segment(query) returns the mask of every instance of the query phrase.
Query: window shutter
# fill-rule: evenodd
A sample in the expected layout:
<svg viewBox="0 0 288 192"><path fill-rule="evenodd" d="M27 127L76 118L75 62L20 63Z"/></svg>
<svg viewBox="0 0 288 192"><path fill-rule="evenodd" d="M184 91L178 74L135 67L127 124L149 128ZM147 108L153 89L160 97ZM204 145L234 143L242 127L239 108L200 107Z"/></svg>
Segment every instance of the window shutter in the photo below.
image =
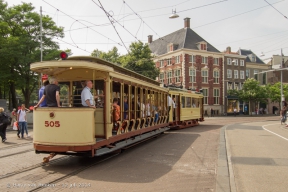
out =
<svg viewBox="0 0 288 192"><path fill-rule="evenodd" d="M204 48L203 44L201 44L201 50L205 49Z"/></svg>

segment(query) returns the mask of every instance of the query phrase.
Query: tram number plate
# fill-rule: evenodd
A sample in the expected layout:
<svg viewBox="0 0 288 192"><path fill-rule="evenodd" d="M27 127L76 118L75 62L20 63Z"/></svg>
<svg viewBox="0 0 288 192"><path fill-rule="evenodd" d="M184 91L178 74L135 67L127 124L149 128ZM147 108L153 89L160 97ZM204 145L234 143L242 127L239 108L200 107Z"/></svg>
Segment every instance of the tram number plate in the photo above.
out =
<svg viewBox="0 0 288 192"><path fill-rule="evenodd" d="M45 127L60 127L60 121L45 121Z"/></svg>

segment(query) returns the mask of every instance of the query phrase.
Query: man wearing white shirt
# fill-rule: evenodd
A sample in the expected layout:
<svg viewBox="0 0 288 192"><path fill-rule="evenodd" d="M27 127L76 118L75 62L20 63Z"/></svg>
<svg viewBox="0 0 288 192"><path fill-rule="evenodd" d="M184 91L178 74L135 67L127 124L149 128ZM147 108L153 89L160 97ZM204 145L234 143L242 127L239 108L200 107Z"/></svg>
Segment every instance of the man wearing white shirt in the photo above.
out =
<svg viewBox="0 0 288 192"><path fill-rule="evenodd" d="M94 98L91 92L91 87L92 89L93 85L92 81L89 80L85 82L86 87L82 90L81 95L81 102L83 106L90 107L95 109L96 108L94 104Z"/></svg>
<svg viewBox="0 0 288 192"><path fill-rule="evenodd" d="M29 112L31 110L26 109L28 110L26 111L25 105L26 104L22 104L21 107L21 109L17 112L19 129L17 135L20 139L19 133L20 134L21 131L21 137L23 140L24 136L24 129L26 132L27 137L29 137L28 135L27 124L27 119L26 112Z"/></svg>

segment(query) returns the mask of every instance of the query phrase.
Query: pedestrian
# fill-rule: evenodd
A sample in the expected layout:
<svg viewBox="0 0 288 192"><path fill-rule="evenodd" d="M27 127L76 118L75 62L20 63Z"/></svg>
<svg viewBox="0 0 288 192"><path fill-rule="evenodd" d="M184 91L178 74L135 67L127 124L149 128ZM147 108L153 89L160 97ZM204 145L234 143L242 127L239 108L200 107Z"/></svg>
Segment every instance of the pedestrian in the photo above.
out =
<svg viewBox="0 0 288 192"><path fill-rule="evenodd" d="M28 133L27 124L27 114L25 113L30 112L30 110L25 108L25 104L23 104L22 103L21 108L17 113L18 119L17 119L19 127L17 134L18 138L20 138L20 134L21 132L21 137L23 140L24 136L24 130L26 133L26 137L29 137Z"/></svg>
<svg viewBox="0 0 288 192"><path fill-rule="evenodd" d="M39 101L41 99L44 94L45 87L48 85L49 85L49 81L48 80L44 80L46 81L43 81L43 85L39 90ZM40 107L47 107L46 99L46 97L40 105Z"/></svg>
<svg viewBox="0 0 288 192"><path fill-rule="evenodd" d="M210 108L211 117L213 117L213 108Z"/></svg>
<svg viewBox="0 0 288 192"><path fill-rule="evenodd" d="M7 127L10 123L9 120L9 116L4 112L4 108L0 107L0 135L3 143L7 140L6 135L6 131Z"/></svg>
<svg viewBox="0 0 288 192"><path fill-rule="evenodd" d="M15 107L11 113L11 124L9 125L13 127L15 121L16 123L17 119L17 113Z"/></svg>
<svg viewBox="0 0 288 192"><path fill-rule="evenodd" d="M238 109L234 108L234 117L236 117L237 110Z"/></svg>
<svg viewBox="0 0 288 192"><path fill-rule="evenodd" d="M58 80L56 78L52 77L49 80L50 85L45 86L44 93L42 97L38 103L38 104L34 106L35 111L36 109L45 99L46 98L47 107L61 107L60 102L60 87L58 85Z"/></svg>

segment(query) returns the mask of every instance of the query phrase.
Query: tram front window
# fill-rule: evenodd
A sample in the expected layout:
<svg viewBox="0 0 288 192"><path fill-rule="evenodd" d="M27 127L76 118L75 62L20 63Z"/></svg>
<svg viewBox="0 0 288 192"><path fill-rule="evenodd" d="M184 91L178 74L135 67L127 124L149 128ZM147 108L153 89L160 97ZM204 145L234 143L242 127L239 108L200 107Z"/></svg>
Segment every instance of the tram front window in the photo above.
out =
<svg viewBox="0 0 288 192"><path fill-rule="evenodd" d="M70 82L59 82L60 92L60 105L63 107L69 107L70 104L69 89Z"/></svg>

